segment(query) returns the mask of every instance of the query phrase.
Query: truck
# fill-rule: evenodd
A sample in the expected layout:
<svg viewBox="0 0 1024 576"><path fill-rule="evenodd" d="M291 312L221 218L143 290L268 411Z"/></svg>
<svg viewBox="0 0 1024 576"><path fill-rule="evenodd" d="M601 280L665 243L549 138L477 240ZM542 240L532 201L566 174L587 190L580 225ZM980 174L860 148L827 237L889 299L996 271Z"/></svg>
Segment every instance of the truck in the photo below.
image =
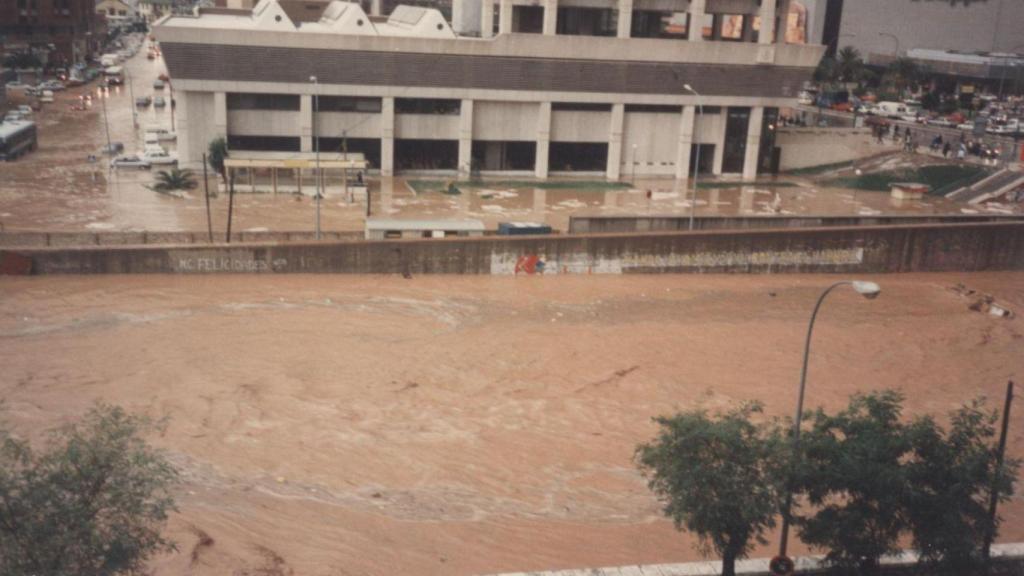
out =
<svg viewBox="0 0 1024 576"><path fill-rule="evenodd" d="M878 103L876 114L885 117L895 119L900 119L905 116L912 115L916 112L905 104L900 102L884 101Z"/></svg>

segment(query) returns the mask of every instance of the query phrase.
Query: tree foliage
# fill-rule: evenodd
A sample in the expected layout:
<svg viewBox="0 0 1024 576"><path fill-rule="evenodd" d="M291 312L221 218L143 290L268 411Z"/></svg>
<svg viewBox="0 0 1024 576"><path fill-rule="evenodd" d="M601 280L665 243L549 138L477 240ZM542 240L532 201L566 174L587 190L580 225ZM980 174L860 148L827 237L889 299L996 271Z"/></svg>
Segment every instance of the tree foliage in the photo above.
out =
<svg viewBox="0 0 1024 576"><path fill-rule="evenodd" d="M1013 482L1021 463L1011 458L999 470L994 442L997 414L986 410L983 401L979 399L951 413L948 434L930 417L920 418L910 426L910 439L913 458L909 461L907 475L908 485L907 518L912 530L914 547L918 550L923 561L958 574L968 574L980 567L986 533L990 528L995 535L999 518L993 526L987 513L992 487L997 488L1000 501L1008 501L1013 493Z"/></svg>
<svg viewBox="0 0 1024 576"><path fill-rule="evenodd" d="M29 52L15 52L6 56L3 63L5 67L13 69L21 69L38 68L42 67L42 61L35 55Z"/></svg>
<svg viewBox="0 0 1024 576"><path fill-rule="evenodd" d="M746 556L755 543L765 543L764 532L774 526L779 504L780 485L770 471L771 463L780 457L778 437L765 426L750 421L753 415L761 412L761 405L752 404L711 418L705 411L693 411L654 419L660 427L658 438L637 448L636 461L648 479L649 488L664 502L664 513L672 519L677 529L685 529L698 535L703 553L716 552L723 560L723 576L732 576L735 572L735 560Z"/></svg>
<svg viewBox="0 0 1024 576"><path fill-rule="evenodd" d="M207 160L211 168L224 179L226 184L226 174L224 161L229 155L227 143L223 137L218 137L209 143L207 155Z"/></svg>
<svg viewBox="0 0 1024 576"><path fill-rule="evenodd" d="M837 55L835 62L835 76L838 81L846 83L859 83L864 79L866 68L862 57L860 53L856 48L847 46L841 49Z"/></svg>
<svg viewBox="0 0 1024 576"><path fill-rule="evenodd" d="M893 390L853 396L846 409L833 416L819 410L811 417L811 428L805 436L796 483L813 509L813 514L795 518L802 540L812 547L827 550L826 560L836 566L870 573L876 569L881 556L898 552L900 535L908 528L904 512L907 489L906 472L901 461L910 450L910 440L901 419L903 396Z"/></svg>
<svg viewBox="0 0 1024 576"><path fill-rule="evenodd" d="M190 170L184 169L173 168L169 171L160 171L155 175L156 182L153 186L154 190L160 192L167 192L179 190L189 190L195 188L198 184L195 179L193 174Z"/></svg>
<svg viewBox="0 0 1024 576"><path fill-rule="evenodd" d="M0 574L12 576L37 576L145 574L145 561L155 554L175 548L160 535L169 512L175 510L170 491L176 480L176 472L164 457L147 445L140 434L154 425L149 420L127 414L119 408L99 404L78 423L63 427L54 433L43 451L38 451L0 427Z"/></svg>

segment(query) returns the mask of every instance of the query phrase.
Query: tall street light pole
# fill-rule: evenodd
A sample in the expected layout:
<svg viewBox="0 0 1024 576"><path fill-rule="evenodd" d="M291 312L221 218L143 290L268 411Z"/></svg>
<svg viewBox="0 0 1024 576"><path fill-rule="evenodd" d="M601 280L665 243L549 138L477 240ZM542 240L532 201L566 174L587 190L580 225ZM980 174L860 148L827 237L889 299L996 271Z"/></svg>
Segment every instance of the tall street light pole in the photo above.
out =
<svg viewBox="0 0 1024 576"><path fill-rule="evenodd" d="M693 189L688 229L692 231L694 227L695 209L697 197L698 179L700 160L700 151L701 147L700 142L695 142L696 148L693 172ZM697 97L697 104L699 113L698 118L702 119L703 115L703 107L700 101L701 95L688 84L684 84L683 88ZM695 121L693 140L697 141L696 127L697 123Z"/></svg>
<svg viewBox="0 0 1024 576"><path fill-rule="evenodd" d="M828 287L820 296L813 310L810 320L806 337L798 399L795 419L793 425L793 447L794 467L799 450L802 417L811 340L816 317L826 297L835 289L841 286L850 286L858 293L870 300L875 298L879 295L881 290L877 283L863 281L840 281ZM792 502L792 485L793 472L792 467L790 471L789 485L783 510L780 540L779 557L786 557Z"/></svg>
<svg viewBox="0 0 1024 576"><path fill-rule="evenodd" d="M319 89L318 86L318 80L316 76L311 76L310 79L314 86L314 97L313 123L312 129L315 149L316 178L315 193L316 217L315 224L315 240L321 240L321 185L322 177L320 169L319 136L317 128L318 102Z"/></svg>

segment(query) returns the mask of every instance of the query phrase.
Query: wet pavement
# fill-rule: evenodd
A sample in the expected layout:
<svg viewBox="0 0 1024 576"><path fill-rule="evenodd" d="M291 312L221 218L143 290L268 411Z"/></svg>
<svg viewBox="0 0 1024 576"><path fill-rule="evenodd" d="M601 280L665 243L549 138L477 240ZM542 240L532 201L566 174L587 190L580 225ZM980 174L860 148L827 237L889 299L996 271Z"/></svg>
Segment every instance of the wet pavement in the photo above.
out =
<svg viewBox="0 0 1024 576"><path fill-rule="evenodd" d="M169 100L170 90L153 90L153 80L166 71L161 59L147 61L145 48L124 64L127 74L124 87L112 88L108 98L101 100L95 84L56 93L56 101L35 115L39 124L39 150L12 163L0 164L0 222L5 230L92 231L112 230L203 231L207 226L202 186L180 198L159 194L149 189L158 167L152 170L108 169L99 149L106 143L108 128L111 141L124 143L127 153L141 149L145 127L173 128L171 107L134 107L134 97L162 95ZM519 220L542 221L564 231L572 214L636 214L689 215L692 205L692 188L667 179L638 180L630 186L617 189L603 187L571 189L502 188L499 181L492 187L465 188L462 195L447 195L435 190L417 194L403 178L371 179L372 215L399 218L477 218L493 229L500 221ZM896 201L886 193L820 187L815 179L783 175L773 182L697 190L695 213L701 215L829 214L834 215L1005 213L1024 213L1020 206L967 207L938 197L915 201ZM233 230L308 230L316 224L314 200L290 194L250 194L244 181L236 186ZM362 231L367 208L363 199L350 202L341 194L325 197L320 211L323 230ZM214 231L226 228L228 205L227 193L210 199ZM875 166L882 170L940 159L897 155ZM93 104L84 112L70 109L84 94L94 95ZM87 161L90 154L98 156L96 164ZM175 143L161 142L173 152ZM210 188L216 190L216 180L211 177Z"/></svg>

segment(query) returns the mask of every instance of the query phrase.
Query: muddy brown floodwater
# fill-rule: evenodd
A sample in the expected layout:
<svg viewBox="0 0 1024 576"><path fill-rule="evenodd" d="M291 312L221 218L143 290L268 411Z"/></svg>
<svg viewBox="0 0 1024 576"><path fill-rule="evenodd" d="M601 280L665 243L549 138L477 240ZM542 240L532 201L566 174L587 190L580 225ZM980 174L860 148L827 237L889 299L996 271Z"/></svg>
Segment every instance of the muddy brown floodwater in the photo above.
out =
<svg viewBox="0 0 1024 576"><path fill-rule="evenodd" d="M294 276L18 278L0 281L0 394L13 430L35 440L102 400L170 421L165 433L151 438L182 470L179 506L167 529L181 550L152 563L157 575L257 573L336 574L464 574L697 560L692 538L674 531L631 462L635 445L654 436L650 417L692 407L726 408L748 399L762 399L772 415L789 415L794 404L806 323L816 296L835 276L463 277ZM1024 273L880 275L883 296L872 302L843 291L833 293L818 320L809 377L808 406L840 407L851 393L892 386L906 393L909 412L944 413L980 394L999 402L1007 380L1024 375L1024 329L1019 318L1006 320L968 310L969 301L949 288L961 282L1018 311L1024 310ZM1024 502L1018 494L1004 509L1003 542L1024 540ZM1024 426L1019 415L1011 426L1010 452L1024 457ZM213 544L199 545L203 533Z"/></svg>

